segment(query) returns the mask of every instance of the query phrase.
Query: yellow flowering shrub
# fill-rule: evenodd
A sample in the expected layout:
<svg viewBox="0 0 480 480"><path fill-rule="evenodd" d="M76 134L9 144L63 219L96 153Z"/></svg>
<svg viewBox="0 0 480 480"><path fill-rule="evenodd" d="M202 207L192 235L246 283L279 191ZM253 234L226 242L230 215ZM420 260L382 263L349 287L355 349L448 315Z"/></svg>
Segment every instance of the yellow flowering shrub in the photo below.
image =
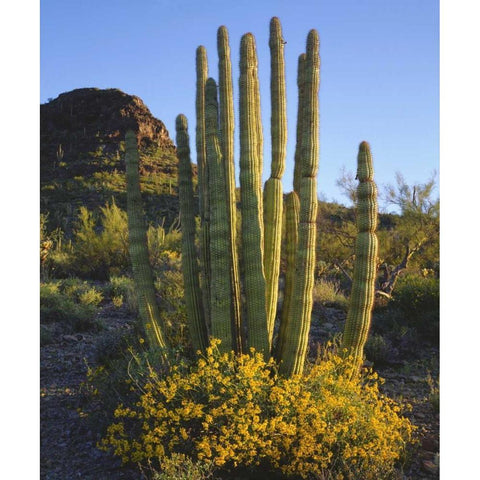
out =
<svg viewBox="0 0 480 480"><path fill-rule="evenodd" d="M306 374L288 379L277 376L274 361L265 362L261 355L253 352L249 355L219 354L215 341L193 366L175 365L167 376L158 379L153 373L136 405L119 405L115 412L116 422L111 425L99 447L111 451L125 462L159 463L175 454L183 454L195 461L209 461L218 469L251 468L310 478L335 479L388 479L410 440L413 428L409 421L401 416L397 404L379 393L377 376L371 373L356 377L346 361L331 353L321 362L310 367Z"/></svg>

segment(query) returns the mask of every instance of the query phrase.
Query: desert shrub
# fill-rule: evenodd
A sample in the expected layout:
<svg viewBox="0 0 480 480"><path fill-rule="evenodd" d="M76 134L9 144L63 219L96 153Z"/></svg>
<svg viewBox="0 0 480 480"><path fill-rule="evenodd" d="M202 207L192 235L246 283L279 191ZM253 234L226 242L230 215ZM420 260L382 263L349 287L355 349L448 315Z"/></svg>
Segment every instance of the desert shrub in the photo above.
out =
<svg viewBox="0 0 480 480"><path fill-rule="evenodd" d="M126 213L117 206L112 199L112 203L108 203L100 209L101 213L99 222L94 214L84 207L80 207L76 228L74 232L74 256L72 267L77 275L103 280L107 279L111 273L117 273L127 269L129 264L128 245L128 230Z"/></svg>
<svg viewBox="0 0 480 480"><path fill-rule="evenodd" d="M383 336L379 334L373 334L369 336L365 345L365 355L367 359L377 365L387 364L391 359L396 357L396 353L393 347L391 342L388 338Z"/></svg>
<svg viewBox="0 0 480 480"><path fill-rule="evenodd" d="M159 296L161 308L160 315L167 330L167 334L171 345L176 345L182 348L189 343L189 338L187 330L187 316L184 295L184 287L183 274L177 269L160 271L158 277L155 282L155 288Z"/></svg>
<svg viewBox="0 0 480 480"><path fill-rule="evenodd" d="M172 456L164 458L161 463L161 472L154 472L152 480L206 480L212 478L214 467L213 462L195 461L183 454L172 454Z"/></svg>
<svg viewBox="0 0 480 480"><path fill-rule="evenodd" d="M175 221L167 231L163 226L163 222L159 226L150 225L147 231L147 238L150 261L155 270L169 268L180 265L181 239L181 232L177 227Z"/></svg>
<svg viewBox="0 0 480 480"><path fill-rule="evenodd" d="M99 447L111 451L125 462L161 463L177 454L186 455L193 462L213 462L216 469L226 472L238 468L311 478L340 479L368 479L389 478L410 440L413 428L408 420L399 415L400 407L391 400L379 394L377 374L366 373L360 378L353 374L352 366L342 358L331 354L309 368L306 374L288 379L276 376L274 361L265 362L260 354L244 355L220 354L214 342L201 357L191 364L182 363L174 365L167 376L156 375L151 369L149 380L142 386L139 400L135 403L119 405L115 411L116 421L110 425Z"/></svg>
<svg viewBox="0 0 480 480"><path fill-rule="evenodd" d="M349 303L340 289L339 282L333 280L329 280L320 278L315 283L313 293L313 301L325 305L333 305L342 309L346 309Z"/></svg>
<svg viewBox="0 0 480 480"><path fill-rule="evenodd" d="M117 308L121 308L123 305L123 295L118 295L120 296L114 296L112 297L112 301L113 305Z"/></svg>
<svg viewBox="0 0 480 480"><path fill-rule="evenodd" d="M122 305L124 301L130 313L136 313L138 308L137 297L134 282L132 278L124 276L111 276L109 282L110 289L110 293L112 300L116 297L118 298L122 298Z"/></svg>
<svg viewBox="0 0 480 480"><path fill-rule="evenodd" d="M420 275L412 274L405 276L398 281L394 294L394 300L392 307L396 308L403 314L405 325L415 328L422 338L426 339L438 344L439 332L439 282L438 278L429 276L425 277Z"/></svg>
<svg viewBox="0 0 480 480"><path fill-rule="evenodd" d="M53 337L52 333L45 325L41 325L40 328L40 346L44 346L53 343Z"/></svg>
<svg viewBox="0 0 480 480"><path fill-rule="evenodd" d="M98 330L102 327L96 316L98 309L98 305L102 299L102 294L88 284L77 279L73 279L63 281L59 280L49 282L41 283L40 288L40 318L42 323L59 322L64 326L67 331L79 331Z"/></svg>

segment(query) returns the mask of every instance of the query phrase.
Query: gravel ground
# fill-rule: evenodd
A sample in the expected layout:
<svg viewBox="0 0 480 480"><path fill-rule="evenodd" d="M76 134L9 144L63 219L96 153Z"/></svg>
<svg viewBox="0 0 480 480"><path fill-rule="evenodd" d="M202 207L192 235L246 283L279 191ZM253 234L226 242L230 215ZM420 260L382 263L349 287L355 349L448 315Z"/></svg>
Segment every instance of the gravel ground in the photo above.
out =
<svg viewBox="0 0 480 480"><path fill-rule="evenodd" d="M100 451L95 447L100 435L92 425L82 417L81 408L86 399L81 384L86 380L87 366L95 367L95 345L100 335L107 335L131 329L134 322L124 309L116 309L109 304L100 314L107 330L97 333L64 334L58 325L52 324L47 325L51 335L51 341L41 348L41 397L40 401L41 423L41 460L40 471L42 480L60 480L81 479L138 480L144 478L136 468L122 467L117 459ZM439 416L433 405L430 387L426 379L432 368L438 372L438 351L428 348L422 351L423 357L413 362L375 369L385 379L384 392L399 401L410 403L413 408L407 415L418 428L419 447L412 453L412 461L398 477L402 480L431 480L439 478L438 463L439 437ZM342 311L331 308L322 308L323 321L313 319L311 334L313 351L315 342L323 340L342 328L345 315Z"/></svg>

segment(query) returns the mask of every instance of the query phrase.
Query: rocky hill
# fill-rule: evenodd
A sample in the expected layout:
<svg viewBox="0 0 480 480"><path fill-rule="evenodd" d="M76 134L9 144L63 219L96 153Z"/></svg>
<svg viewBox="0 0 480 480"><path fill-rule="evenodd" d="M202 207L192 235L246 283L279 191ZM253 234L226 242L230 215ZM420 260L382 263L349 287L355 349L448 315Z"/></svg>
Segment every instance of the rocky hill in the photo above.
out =
<svg viewBox="0 0 480 480"><path fill-rule="evenodd" d="M41 211L48 214L49 228L61 227L67 233L71 230L78 208L83 205L92 210L102 206L113 197L119 206L125 209L125 183L124 138L126 130L130 128L136 132L139 144L141 179L147 214L150 219L160 221L164 218L167 224L171 223L178 213L177 180L177 162L174 145L164 124L153 116L141 99L117 89L82 88L61 94L40 107L40 151Z"/></svg>

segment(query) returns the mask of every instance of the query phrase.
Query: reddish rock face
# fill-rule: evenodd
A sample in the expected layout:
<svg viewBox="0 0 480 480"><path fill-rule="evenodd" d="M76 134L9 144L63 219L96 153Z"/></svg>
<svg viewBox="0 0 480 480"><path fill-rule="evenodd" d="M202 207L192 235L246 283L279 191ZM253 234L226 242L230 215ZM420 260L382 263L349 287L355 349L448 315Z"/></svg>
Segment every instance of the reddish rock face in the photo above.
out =
<svg viewBox="0 0 480 480"><path fill-rule="evenodd" d="M79 154L96 151L100 147L105 154L113 154L120 149L120 142L124 140L126 130L132 128L137 134L140 148L144 149L155 146L173 150L175 147L164 124L152 115L141 99L135 96L127 94L117 89L83 88L60 94L57 98L42 105L40 109L41 163L42 168L51 166L57 154L58 146L62 146L64 161L76 160Z"/></svg>
<svg viewBox="0 0 480 480"><path fill-rule="evenodd" d="M145 210L150 222L164 218L168 227L178 215L178 198L176 192L176 184L178 164L175 147L164 124L153 116L140 98L115 89L82 88L61 94L56 98L40 106L40 205L42 213L48 214L50 230L59 227L65 232L71 232L80 206L86 206L89 210L98 209L114 198L120 208L125 209L125 187L124 183L125 165L124 155L125 149L124 141L126 130L131 129L136 132L139 145L141 182L145 192Z"/></svg>

